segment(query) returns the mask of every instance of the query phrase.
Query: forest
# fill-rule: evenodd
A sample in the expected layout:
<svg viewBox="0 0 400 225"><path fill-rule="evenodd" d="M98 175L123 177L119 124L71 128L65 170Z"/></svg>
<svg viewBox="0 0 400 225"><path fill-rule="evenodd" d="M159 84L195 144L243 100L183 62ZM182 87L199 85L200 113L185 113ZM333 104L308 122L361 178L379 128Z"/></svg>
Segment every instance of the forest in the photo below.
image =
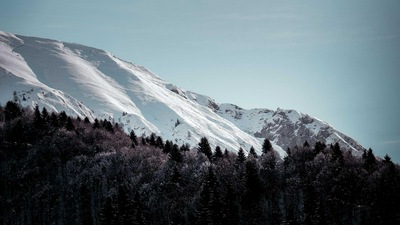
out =
<svg viewBox="0 0 400 225"><path fill-rule="evenodd" d="M400 168L387 155L382 159L375 156L372 149L365 150L362 157L356 157L336 144L308 143L288 149L288 156L281 160L269 142L266 138L258 156L254 148L247 150L240 148L236 154L216 146L212 150L206 136L199 140L198 146L177 145L154 134L147 136L137 136L136 132L125 133L120 125L104 119L91 121L87 118L72 118L64 112L51 113L45 108L24 108L11 101L0 107L0 225L115 225L140 224L154 225L169 224L228 225L327 224L380 224L385 225L400 224Z"/></svg>

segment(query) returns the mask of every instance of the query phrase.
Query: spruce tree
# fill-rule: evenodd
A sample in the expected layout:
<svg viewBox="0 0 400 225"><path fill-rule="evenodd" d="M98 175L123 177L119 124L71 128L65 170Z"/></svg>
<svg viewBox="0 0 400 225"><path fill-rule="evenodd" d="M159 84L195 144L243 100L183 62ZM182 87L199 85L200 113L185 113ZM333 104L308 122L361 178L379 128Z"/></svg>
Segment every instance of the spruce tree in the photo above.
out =
<svg viewBox="0 0 400 225"><path fill-rule="evenodd" d="M271 142L266 138L265 138L262 146L262 150L263 154L267 154L269 152L273 150L273 148Z"/></svg>
<svg viewBox="0 0 400 225"><path fill-rule="evenodd" d="M260 176L258 167L254 159L246 161L245 174L245 191L243 201L244 218L248 224L257 224L263 220L263 216L261 204L262 184Z"/></svg>
<svg viewBox="0 0 400 225"><path fill-rule="evenodd" d="M222 158L223 156L223 154L221 148L218 146L216 146L214 154L214 158Z"/></svg>
<svg viewBox="0 0 400 225"><path fill-rule="evenodd" d="M243 149L240 147L237 155L237 162L240 164L244 163L246 161L246 157Z"/></svg>
<svg viewBox="0 0 400 225"><path fill-rule="evenodd" d="M137 137L134 131L132 129L130 133L130 138L133 144L136 146L138 145Z"/></svg>
<svg viewBox="0 0 400 225"><path fill-rule="evenodd" d="M206 137L202 137L204 138L201 138L200 143L198 145L198 151L199 153L203 153L210 161L212 156L212 151L209 143L207 138Z"/></svg>
<svg viewBox="0 0 400 225"><path fill-rule="evenodd" d="M218 213L214 211L215 209L214 204L215 206L216 201L215 196L215 191L216 183L217 181L214 173L211 167L210 167L206 178L205 179L200 196L199 202L196 211L197 223L195 224L202 225L207 225L214 224L214 220L215 216L214 215Z"/></svg>
<svg viewBox="0 0 400 225"><path fill-rule="evenodd" d="M163 153L167 154L170 153L173 147L173 145L171 141L167 140L163 148Z"/></svg>
<svg viewBox="0 0 400 225"><path fill-rule="evenodd" d="M364 168L370 173L372 173L375 169L376 165L376 159L372 149L370 148L369 147L368 151L364 151L363 160L364 158Z"/></svg>
<svg viewBox="0 0 400 225"><path fill-rule="evenodd" d="M174 161L178 163L181 163L183 159L183 157L179 149L178 145L174 144L172 147L170 153L169 151L169 156L170 160Z"/></svg>
<svg viewBox="0 0 400 225"><path fill-rule="evenodd" d="M71 118L69 117L67 118L66 129L70 131L71 131L75 129L75 127L73 123Z"/></svg>
<svg viewBox="0 0 400 225"><path fill-rule="evenodd" d="M40 106L36 105L34 111L34 119L33 123L35 128L39 129L43 126L43 122L41 113L40 112L39 107Z"/></svg>
<svg viewBox="0 0 400 225"><path fill-rule="evenodd" d="M161 149L163 149L164 145L164 143L161 137L159 135L156 139L156 141L155 146Z"/></svg>
<svg viewBox="0 0 400 225"><path fill-rule="evenodd" d="M337 161L341 163L343 162L344 156L343 158L343 153L340 149L340 147L338 143L336 142L334 146L331 145L332 155L332 159L333 161Z"/></svg>
<svg viewBox="0 0 400 225"><path fill-rule="evenodd" d="M249 155L251 155L255 158L259 157L258 156L256 152L255 151L254 147L252 145L249 152Z"/></svg>
<svg viewBox="0 0 400 225"><path fill-rule="evenodd" d="M9 121L21 116L22 115L22 111L17 103L10 101L8 101L5 106L4 109L4 111L5 121Z"/></svg>

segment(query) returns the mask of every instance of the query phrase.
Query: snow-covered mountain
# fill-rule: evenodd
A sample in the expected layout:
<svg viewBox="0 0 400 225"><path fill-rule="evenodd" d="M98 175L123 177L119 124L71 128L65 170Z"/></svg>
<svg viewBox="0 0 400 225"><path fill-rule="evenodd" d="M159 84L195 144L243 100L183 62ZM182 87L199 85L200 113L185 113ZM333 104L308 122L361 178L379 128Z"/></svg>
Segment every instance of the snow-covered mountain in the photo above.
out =
<svg viewBox="0 0 400 225"><path fill-rule="evenodd" d="M134 130L137 135L156 133L165 139L172 140L180 144L187 143L195 147L202 136L206 136L213 146L217 145L235 152L241 147L248 150L252 145L259 152L265 136L272 141L274 149L283 157L286 153L283 149L297 145L302 145L306 140L312 144L319 141L330 143L339 142L342 147L352 151L354 155L359 155L364 148L349 137L336 130L326 123L310 116L293 110L244 109L232 104L219 104L209 97L182 89L166 82L145 68L122 60L105 51L85 46L41 38L20 36L0 31L0 104L4 105L9 100L14 98L14 91L23 106L33 106L38 105L57 112L64 111L73 116L87 117L92 120L96 118L110 120L121 124L127 132Z"/></svg>

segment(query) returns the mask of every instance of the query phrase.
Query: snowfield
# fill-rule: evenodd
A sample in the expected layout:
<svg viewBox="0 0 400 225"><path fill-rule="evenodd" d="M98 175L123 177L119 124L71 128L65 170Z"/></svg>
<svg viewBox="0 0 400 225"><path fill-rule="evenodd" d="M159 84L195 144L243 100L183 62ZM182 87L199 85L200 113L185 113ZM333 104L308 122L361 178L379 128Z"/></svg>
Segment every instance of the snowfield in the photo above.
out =
<svg viewBox="0 0 400 225"><path fill-rule="evenodd" d="M213 147L218 145L236 153L240 146L246 150L253 146L259 154L263 140L267 137L281 157L285 157L287 148L303 144L305 140L312 144L319 140L329 143L339 142L341 146L359 156L364 148L355 141L324 122L295 110L243 109L232 104L219 104L210 97L187 91L166 82L145 68L122 60L105 51L85 46L40 38L21 36L0 31L0 105L14 98L13 94L15 91L22 106L40 106L56 112L64 111L71 116L87 117L92 121L96 118L110 120L121 124L126 132L134 130L137 135L156 133L166 140L171 140L179 144L189 143L194 148L204 135Z"/></svg>

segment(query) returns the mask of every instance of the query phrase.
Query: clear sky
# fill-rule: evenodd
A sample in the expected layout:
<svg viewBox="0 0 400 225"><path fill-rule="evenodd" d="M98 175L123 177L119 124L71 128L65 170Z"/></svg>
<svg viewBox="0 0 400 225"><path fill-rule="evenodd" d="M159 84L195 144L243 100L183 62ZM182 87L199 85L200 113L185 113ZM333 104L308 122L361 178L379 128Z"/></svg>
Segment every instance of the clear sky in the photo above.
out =
<svg viewBox="0 0 400 225"><path fill-rule="evenodd" d="M354 138L366 148L371 147L378 156L388 153L394 161L400 163L400 1L396 0L340 0L330 1L308 0L301 1L259 0L246 1L230 0L200 0L196 1L180 0L148 0L144 1L130 0L67 0L1 0L0 5L0 30L11 32L23 35L44 37L88 45L109 51L121 58L144 66L164 79L185 89L211 96L220 103L234 103L244 108L296 109L326 121L339 130Z"/></svg>

